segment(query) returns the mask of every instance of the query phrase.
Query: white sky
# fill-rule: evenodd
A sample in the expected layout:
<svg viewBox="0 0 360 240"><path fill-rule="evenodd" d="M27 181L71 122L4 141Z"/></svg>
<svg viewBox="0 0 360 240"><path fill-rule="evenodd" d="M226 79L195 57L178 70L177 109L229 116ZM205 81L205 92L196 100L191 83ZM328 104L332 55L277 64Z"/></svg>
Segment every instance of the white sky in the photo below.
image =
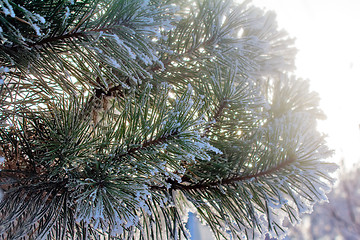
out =
<svg viewBox="0 0 360 240"><path fill-rule="evenodd" d="M311 79L311 88L319 93L321 98L321 106L329 119L320 122L319 129L329 135L328 142L330 147L336 150L334 162L344 158L347 167L351 167L353 163L360 160L360 33L360 0L253 0L254 4L276 12L279 26L287 30L289 34L297 39L296 46L299 51L297 55L296 64L297 69L296 76Z"/></svg>

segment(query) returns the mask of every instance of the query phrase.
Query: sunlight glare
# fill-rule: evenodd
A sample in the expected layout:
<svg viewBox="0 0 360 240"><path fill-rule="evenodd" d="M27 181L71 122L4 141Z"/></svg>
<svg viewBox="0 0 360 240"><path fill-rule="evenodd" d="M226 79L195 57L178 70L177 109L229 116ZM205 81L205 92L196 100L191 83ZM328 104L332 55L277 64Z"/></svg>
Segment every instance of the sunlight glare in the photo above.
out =
<svg viewBox="0 0 360 240"><path fill-rule="evenodd" d="M336 153L333 157L334 161L339 162L343 157L348 168L360 160L360 131L359 127L360 121L360 31L358 25L360 21L360 0L346 0L342 1L330 0L318 0L314 1L306 0L254 0L254 5L262 7L276 12L279 27L285 29L291 36L296 38L295 46L299 49L296 61L296 76L311 79L311 89L319 93L321 98L320 105L327 116L327 120L319 122L319 130L329 136L327 140L330 146Z"/></svg>

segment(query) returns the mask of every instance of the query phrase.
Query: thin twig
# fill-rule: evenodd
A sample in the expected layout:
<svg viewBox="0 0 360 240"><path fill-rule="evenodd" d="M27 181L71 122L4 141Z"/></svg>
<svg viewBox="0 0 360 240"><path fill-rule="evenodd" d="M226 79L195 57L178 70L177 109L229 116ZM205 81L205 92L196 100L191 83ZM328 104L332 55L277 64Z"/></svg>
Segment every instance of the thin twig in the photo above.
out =
<svg viewBox="0 0 360 240"><path fill-rule="evenodd" d="M54 37L45 38L37 42L33 43L29 45L30 47L43 45L48 43L55 42L61 40L73 38L76 38L85 36L89 33L96 32L102 32L109 31L112 29L106 28L101 28L97 29L93 29L86 31L81 32L77 32L67 33L67 34Z"/></svg>
<svg viewBox="0 0 360 240"><path fill-rule="evenodd" d="M117 156L117 158L121 158L128 155L131 155L136 152L142 150L151 146L154 146L165 142L171 137L173 137L179 133L175 131L175 132L169 135L160 137L156 139L152 140L150 140L143 142L140 146L132 148L131 148L127 151L124 153Z"/></svg>
<svg viewBox="0 0 360 240"><path fill-rule="evenodd" d="M217 110L214 115L209 122L205 128L205 130L203 136L204 137L205 137L209 134L210 130L210 128L215 124L211 122L215 122L215 123L219 120L222 115L224 110L227 106L227 101L225 100L223 100L219 105L217 109Z"/></svg>
<svg viewBox="0 0 360 240"><path fill-rule="evenodd" d="M16 17L12 17L15 19L23 23L27 24L31 26L32 25L28 22L20 18L15 16ZM5 16L5 12L4 11L0 11L0 13L4 14Z"/></svg>

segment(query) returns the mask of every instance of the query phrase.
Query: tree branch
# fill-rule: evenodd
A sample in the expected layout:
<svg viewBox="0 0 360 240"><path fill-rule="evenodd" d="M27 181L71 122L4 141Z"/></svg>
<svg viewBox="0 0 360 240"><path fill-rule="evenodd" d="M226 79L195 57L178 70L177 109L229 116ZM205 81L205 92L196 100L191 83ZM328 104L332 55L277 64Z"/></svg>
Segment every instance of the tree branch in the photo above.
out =
<svg viewBox="0 0 360 240"><path fill-rule="evenodd" d="M164 143L169 139L169 138L174 137L179 133L176 131L174 133L151 140L148 140L144 142L139 146L137 147L130 148L125 152L115 157L120 158L121 158L127 155L131 155L136 152L139 151L143 150L151 146L153 146Z"/></svg>
<svg viewBox="0 0 360 240"><path fill-rule="evenodd" d="M208 183L200 183L192 185L184 185L173 180L168 180L169 183L172 184L171 190L200 190L219 186L220 185L227 185L255 178L255 179L263 176L270 175L286 167L294 162L295 162L296 158L294 156L290 156L289 158L278 165L261 172L258 172L254 174L242 176L238 176L221 180ZM155 186L151 186L152 191L153 190L164 190L167 188L163 187ZM185 176L184 175L183 180L187 177Z"/></svg>
<svg viewBox="0 0 360 240"><path fill-rule="evenodd" d="M33 43L29 45L31 47L43 45L48 43L55 42L61 40L77 37L85 36L85 33L83 32L74 32L76 33L67 34L54 37L45 38L40 41Z"/></svg>
<svg viewBox="0 0 360 240"><path fill-rule="evenodd" d="M210 127L214 125L215 124L210 122L217 122L222 115L224 110L227 106L227 100L223 100L219 105L217 109L217 110L214 115L205 128L205 130L203 136L204 137L208 135L210 131Z"/></svg>
<svg viewBox="0 0 360 240"><path fill-rule="evenodd" d="M87 33L96 32L102 32L109 31L112 29L106 28L101 28L97 29L92 29L88 31L80 32L74 32L63 35L58 36L54 37L45 38L40 41L33 43L29 45L30 47L42 45L49 43L54 42L61 40L72 38L76 38L86 36Z"/></svg>

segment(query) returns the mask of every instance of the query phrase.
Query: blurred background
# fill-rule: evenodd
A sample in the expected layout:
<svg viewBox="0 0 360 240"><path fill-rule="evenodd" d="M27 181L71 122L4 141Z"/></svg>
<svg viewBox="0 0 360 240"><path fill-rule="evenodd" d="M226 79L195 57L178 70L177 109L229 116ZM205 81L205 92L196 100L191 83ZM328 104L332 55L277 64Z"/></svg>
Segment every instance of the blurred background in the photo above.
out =
<svg viewBox="0 0 360 240"><path fill-rule="evenodd" d="M306 240L328 240L332 239L341 240L360 239L360 110L360 0L253 0L253 4L261 8L276 12L279 28L285 29L291 37L296 38L296 46L298 50L295 75L310 80L311 89L319 93L321 98L320 106L327 115L327 119L318 123L319 130L328 135L328 145L336 151L331 160L339 164L340 168L336 175L338 179L332 191L328 196L330 202L315 205L312 215L305 215L301 224L291 228L287 239ZM214 239L205 226L200 226L195 217L190 217L188 225L192 233L192 240L209 240Z"/></svg>

